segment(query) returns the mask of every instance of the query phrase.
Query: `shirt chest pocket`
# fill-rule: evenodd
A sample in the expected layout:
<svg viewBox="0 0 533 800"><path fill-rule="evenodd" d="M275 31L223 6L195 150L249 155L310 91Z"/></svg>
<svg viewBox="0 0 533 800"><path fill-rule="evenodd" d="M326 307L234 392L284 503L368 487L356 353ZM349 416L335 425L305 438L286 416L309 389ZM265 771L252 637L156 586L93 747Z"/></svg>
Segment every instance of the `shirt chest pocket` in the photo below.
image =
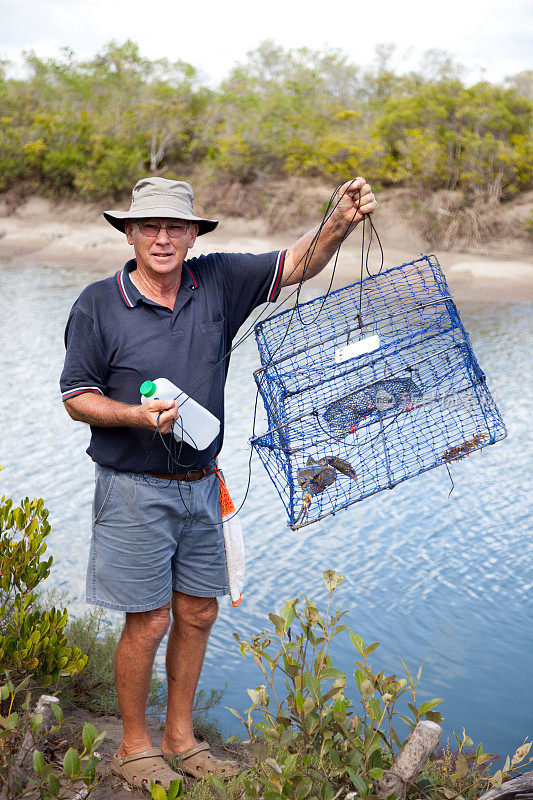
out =
<svg viewBox="0 0 533 800"><path fill-rule="evenodd" d="M225 318L218 319L220 320L201 323L201 333L203 348L207 363L214 365L220 361L225 356Z"/></svg>

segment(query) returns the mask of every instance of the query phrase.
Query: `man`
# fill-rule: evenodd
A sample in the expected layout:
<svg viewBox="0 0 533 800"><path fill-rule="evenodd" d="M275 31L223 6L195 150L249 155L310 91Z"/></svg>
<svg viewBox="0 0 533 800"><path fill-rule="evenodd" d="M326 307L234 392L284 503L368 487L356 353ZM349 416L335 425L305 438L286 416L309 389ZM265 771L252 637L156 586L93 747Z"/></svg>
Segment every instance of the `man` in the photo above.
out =
<svg viewBox="0 0 533 800"><path fill-rule="evenodd" d="M148 177L135 184L130 211L105 211L105 219L125 234L136 255L115 276L87 286L74 305L66 327L66 358L61 380L63 399L71 417L91 425L91 442L87 452L97 464L92 536L87 579L87 601L125 612L125 624L115 657L115 678L125 733L112 769L132 785L148 789L151 778L166 787L176 775L164 761L162 753L179 755L181 769L194 776L236 774L236 763L215 760L206 743L197 743L192 728L193 702L208 639L218 608L217 597L228 593L218 485L214 462L222 444L224 387L232 339L251 311L262 303L275 300L281 288L314 276L325 266L345 235L377 206L370 187L362 177L345 184L337 192L337 203L307 256L317 230L310 231L287 250L255 256L247 254L215 254L186 259L198 236L212 231L219 222L194 216L192 188L186 183ZM164 376L216 416L221 422L220 436L202 452L186 444L172 450L172 428L180 412L175 400L152 400L140 405L139 386L146 380ZM167 718L160 749L153 748L144 714L155 653L171 622L166 658L168 685Z"/></svg>

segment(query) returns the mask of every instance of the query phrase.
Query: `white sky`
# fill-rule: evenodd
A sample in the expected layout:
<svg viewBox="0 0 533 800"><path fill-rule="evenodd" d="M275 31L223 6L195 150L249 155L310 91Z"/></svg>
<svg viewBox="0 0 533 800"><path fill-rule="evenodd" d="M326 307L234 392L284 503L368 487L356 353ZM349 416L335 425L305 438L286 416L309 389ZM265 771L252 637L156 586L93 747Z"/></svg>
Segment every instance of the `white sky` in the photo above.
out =
<svg viewBox="0 0 533 800"><path fill-rule="evenodd" d="M355 65L364 66L372 62L376 43L392 43L398 46L396 66L399 70L416 66L422 53L429 48L443 49L467 67L470 82L483 78L497 82L512 74L533 67L533 3L529 0L447 0L439 3L423 0L381 0L375 3L340 0L258 0L198 0L194 2L122 0L0 0L0 56L19 63L22 50L33 49L41 56L55 57L62 46L67 46L83 57L90 57L112 38L122 42L129 37L139 44L142 54L150 58L165 57L184 60L196 66L213 85L220 81L237 61L245 60L246 53L265 39L272 39L285 47L340 48Z"/></svg>

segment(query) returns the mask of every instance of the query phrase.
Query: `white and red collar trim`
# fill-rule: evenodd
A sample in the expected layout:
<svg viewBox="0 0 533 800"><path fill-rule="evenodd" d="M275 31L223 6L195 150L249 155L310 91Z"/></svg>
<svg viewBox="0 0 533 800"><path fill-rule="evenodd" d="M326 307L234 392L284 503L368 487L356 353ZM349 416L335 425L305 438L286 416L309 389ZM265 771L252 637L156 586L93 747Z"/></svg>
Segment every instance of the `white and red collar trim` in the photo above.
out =
<svg viewBox="0 0 533 800"><path fill-rule="evenodd" d="M124 274L125 268L124 268L116 273L116 278L121 296L124 302L129 308L133 308L135 305L130 298L126 290L124 282Z"/></svg>

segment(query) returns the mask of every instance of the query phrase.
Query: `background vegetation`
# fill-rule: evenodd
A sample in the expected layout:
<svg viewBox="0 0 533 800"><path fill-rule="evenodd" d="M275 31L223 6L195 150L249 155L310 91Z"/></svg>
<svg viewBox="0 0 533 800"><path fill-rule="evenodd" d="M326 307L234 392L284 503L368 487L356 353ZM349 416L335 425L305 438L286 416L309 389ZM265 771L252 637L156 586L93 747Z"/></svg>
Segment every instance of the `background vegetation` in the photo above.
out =
<svg viewBox="0 0 533 800"><path fill-rule="evenodd" d="M418 71L400 75L392 69L393 46L379 47L373 67L361 70L339 51L287 50L265 41L216 88L208 87L192 64L145 59L134 42L111 42L94 58L84 61L65 48L58 59L42 59L28 52L24 78L9 77L9 64L0 65L0 191L37 192L54 197L76 197L87 200L120 199L139 177L148 173L190 179L203 186L202 197L217 205L218 212L256 213L268 204L268 183L291 176L318 177L337 182L354 173L370 175L374 184L408 186L420 193L440 189L455 191L455 204L498 203L532 186L533 152L531 137L533 71L509 78L506 87L483 82L468 86L454 61L440 52L428 51Z"/></svg>

